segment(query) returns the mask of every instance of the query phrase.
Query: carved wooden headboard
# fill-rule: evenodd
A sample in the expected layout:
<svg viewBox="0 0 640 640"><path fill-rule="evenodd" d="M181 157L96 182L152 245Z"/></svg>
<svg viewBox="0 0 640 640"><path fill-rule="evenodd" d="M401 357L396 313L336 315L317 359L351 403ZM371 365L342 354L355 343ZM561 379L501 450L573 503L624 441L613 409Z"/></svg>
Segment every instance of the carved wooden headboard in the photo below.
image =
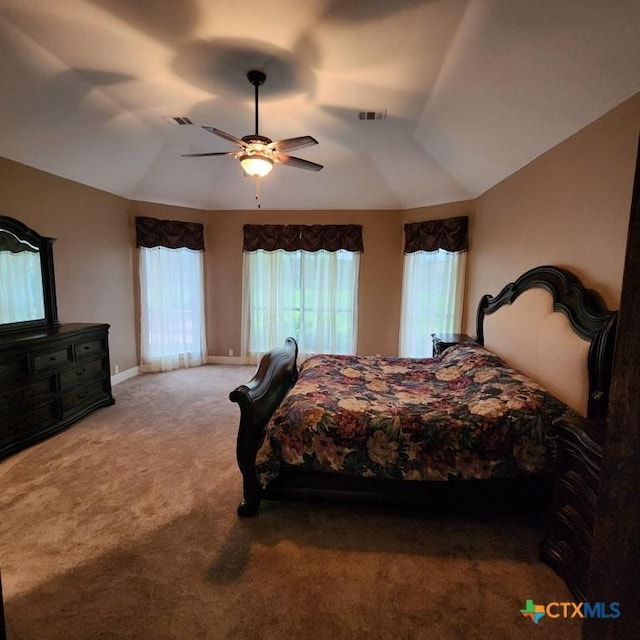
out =
<svg viewBox="0 0 640 640"><path fill-rule="evenodd" d="M585 287L575 275L565 269L552 266L541 266L530 270L508 285L497 296L485 295L480 301L477 314L477 340L513 366L530 376L580 414L590 418L603 418L607 415L617 316L617 311L610 311L598 293Z"/></svg>

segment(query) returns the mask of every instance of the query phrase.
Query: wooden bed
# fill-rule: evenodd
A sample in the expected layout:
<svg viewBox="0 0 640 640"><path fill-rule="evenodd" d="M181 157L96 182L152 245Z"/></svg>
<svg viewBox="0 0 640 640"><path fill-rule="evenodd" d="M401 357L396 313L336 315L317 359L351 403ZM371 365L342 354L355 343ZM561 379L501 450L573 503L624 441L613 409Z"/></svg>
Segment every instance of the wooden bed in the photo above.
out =
<svg viewBox="0 0 640 640"><path fill-rule="evenodd" d="M548 498L552 482L555 448L553 420L577 414L596 419L606 418L617 314L608 310L598 293L585 288L574 275L559 267L543 266L530 270L495 296L485 295L478 304L476 344L455 345L433 360L319 355L304 362L299 383L296 342L292 338L263 356L251 381L232 390L229 397L241 410L236 456L243 478L244 499L237 510L240 516L255 516L262 500L308 495L317 497L367 495L394 501L410 499L445 504L452 501L479 504L484 498L494 505ZM426 426L419 419L401 414L400 406L407 405L433 424ZM349 400L348 384L359 379L367 387L358 388L358 401ZM359 432L365 423L353 412L360 403L373 431ZM390 444L384 439L390 428L400 439ZM302 409L302 389L310 394L311 404ZM338 440L329 440L327 424L336 430ZM517 415L501 413L505 406L518 408ZM367 456L353 442L368 442ZM355 440L344 441L344 428L354 433ZM311 413L316 432L308 431L309 412ZM332 399L332 385L344 385ZM319 450L318 442L327 442L328 452ZM335 367L335 373L324 376L325 367ZM459 391L465 395L453 402Z"/></svg>

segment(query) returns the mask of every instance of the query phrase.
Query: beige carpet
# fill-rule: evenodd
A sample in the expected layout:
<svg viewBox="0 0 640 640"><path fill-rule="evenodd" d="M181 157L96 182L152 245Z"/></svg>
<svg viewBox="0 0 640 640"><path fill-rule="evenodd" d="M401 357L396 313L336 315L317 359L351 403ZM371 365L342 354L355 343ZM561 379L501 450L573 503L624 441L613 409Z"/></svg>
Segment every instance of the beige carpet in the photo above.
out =
<svg viewBox="0 0 640 640"><path fill-rule="evenodd" d="M458 515L362 504L294 502L265 502L257 519L238 519L235 511L241 496L240 474L235 465L235 434L239 408L226 397L234 386L251 378L252 367L209 366L134 378L115 387L116 406L100 410L55 437L0 462L0 556L9 640L178 639L492 639L579 639L579 621L543 619L537 626L520 614L527 598L539 603L573 600L560 578L537 560L542 527L531 518Z"/></svg>

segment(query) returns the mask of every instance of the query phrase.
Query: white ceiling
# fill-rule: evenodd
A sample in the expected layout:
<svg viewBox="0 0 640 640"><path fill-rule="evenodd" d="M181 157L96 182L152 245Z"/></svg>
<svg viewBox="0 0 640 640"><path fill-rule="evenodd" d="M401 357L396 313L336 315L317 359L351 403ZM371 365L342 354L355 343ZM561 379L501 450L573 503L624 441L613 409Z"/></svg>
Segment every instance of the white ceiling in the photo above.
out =
<svg viewBox="0 0 640 640"><path fill-rule="evenodd" d="M261 184L262 209L404 209L475 197L640 90L640 2L636 0L132 0L0 0L0 156L128 198L205 209L247 209L255 207L255 186L232 157L182 158L183 153L236 150L231 144L199 127L211 125L239 137L254 132L254 90L245 77L250 68L265 71L268 79L260 91L260 133L275 140L312 134L320 144L292 153L326 167L317 173L279 164ZM359 121L359 110L387 110L386 120ZM175 126L164 119L168 116L188 116L195 126Z"/></svg>

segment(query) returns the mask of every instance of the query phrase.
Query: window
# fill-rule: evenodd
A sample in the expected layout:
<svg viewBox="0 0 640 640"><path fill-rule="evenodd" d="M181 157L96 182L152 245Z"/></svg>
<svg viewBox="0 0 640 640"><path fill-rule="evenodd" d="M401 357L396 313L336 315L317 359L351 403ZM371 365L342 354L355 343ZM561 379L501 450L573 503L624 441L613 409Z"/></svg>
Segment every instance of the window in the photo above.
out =
<svg viewBox="0 0 640 640"><path fill-rule="evenodd" d="M466 252L468 244L467 229L468 221L466 217L405 224L405 247L399 353L400 357L430 357L432 353L432 333L458 333L461 329L466 263Z"/></svg>
<svg viewBox="0 0 640 640"><path fill-rule="evenodd" d="M263 353L281 344L288 335L296 338L302 358L315 353L354 354L357 346L357 298L359 263L359 252L335 247L332 242L320 243L331 249L316 248L315 244L312 250L296 249L292 250L255 248L245 236L243 302L243 356L248 360L254 360ZM289 226L280 228L295 239L294 247L301 246L305 227L296 227L295 234ZM267 246L273 247L276 243L269 241ZM282 243L291 248L291 243Z"/></svg>
<svg viewBox="0 0 640 640"><path fill-rule="evenodd" d="M404 262L400 345L399 354L403 357L428 357L432 355L432 333L460 333L461 325L462 307L466 253L452 253L442 250L432 252L421 251L405 255Z"/></svg>
<svg viewBox="0 0 640 640"><path fill-rule="evenodd" d="M204 279L203 250L180 246L140 246L141 241L149 240L138 221L145 219L157 235L158 225L173 225L172 231L187 223L137 218L138 242L140 247L139 264L141 304L141 370L146 371L166 371L177 368L205 364L207 356L204 305ZM169 245L190 244L172 234L171 238L160 239L156 237L153 243L162 242ZM200 228L200 235L202 225L192 225Z"/></svg>

